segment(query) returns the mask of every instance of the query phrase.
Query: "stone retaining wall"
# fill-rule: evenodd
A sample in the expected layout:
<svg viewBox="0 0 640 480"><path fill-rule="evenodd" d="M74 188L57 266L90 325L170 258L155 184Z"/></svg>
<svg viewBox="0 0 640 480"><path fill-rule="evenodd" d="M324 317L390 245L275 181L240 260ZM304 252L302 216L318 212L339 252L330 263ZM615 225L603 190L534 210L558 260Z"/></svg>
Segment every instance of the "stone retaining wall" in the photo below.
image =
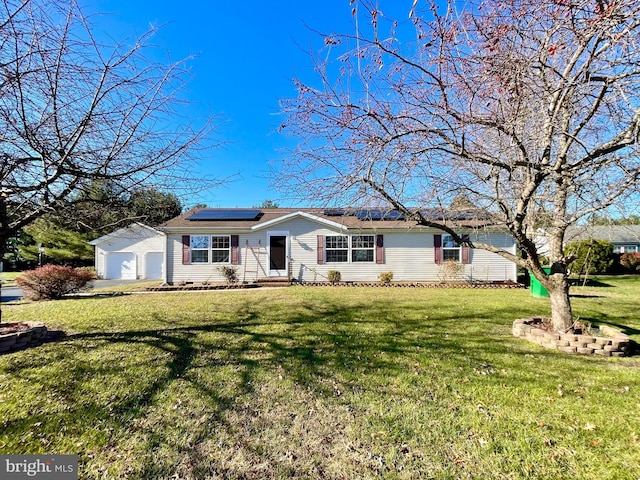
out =
<svg viewBox="0 0 640 480"><path fill-rule="evenodd" d="M540 316L527 318L515 320L513 324L513 335L544 347L554 349L571 354L596 355L606 357L620 357L630 355L632 348L632 342L628 336L613 328L601 325L600 330L605 336L597 336L585 334L561 334L539 327L543 320Z"/></svg>
<svg viewBox="0 0 640 480"><path fill-rule="evenodd" d="M1 354L11 351L23 349L42 344L47 334L47 328L42 322L24 322L30 327L25 330L2 335L0 335L0 354Z"/></svg>

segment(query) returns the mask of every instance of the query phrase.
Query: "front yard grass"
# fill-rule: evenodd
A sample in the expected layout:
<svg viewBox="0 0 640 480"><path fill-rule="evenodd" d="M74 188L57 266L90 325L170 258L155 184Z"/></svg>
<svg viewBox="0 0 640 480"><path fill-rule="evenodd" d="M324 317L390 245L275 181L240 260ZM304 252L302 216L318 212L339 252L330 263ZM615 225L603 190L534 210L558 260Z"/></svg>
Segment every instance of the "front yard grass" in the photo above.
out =
<svg viewBox="0 0 640 480"><path fill-rule="evenodd" d="M72 299L3 307L3 320L39 320L68 333L61 341L0 357L0 454L77 453L80 457L80 478L163 478L286 479L290 478L487 479L571 478L576 479L637 479L640 471L640 362L637 357L609 359L564 355L511 337L513 319L549 313L548 299L532 298L526 290L292 287L284 289L170 293ZM640 278L603 278L594 286L573 289L575 314L583 320L609 322L640 342L637 300Z"/></svg>
<svg viewBox="0 0 640 480"><path fill-rule="evenodd" d="M0 272L0 281L2 284L2 286L14 286L15 284L15 279L23 273L21 272Z"/></svg>

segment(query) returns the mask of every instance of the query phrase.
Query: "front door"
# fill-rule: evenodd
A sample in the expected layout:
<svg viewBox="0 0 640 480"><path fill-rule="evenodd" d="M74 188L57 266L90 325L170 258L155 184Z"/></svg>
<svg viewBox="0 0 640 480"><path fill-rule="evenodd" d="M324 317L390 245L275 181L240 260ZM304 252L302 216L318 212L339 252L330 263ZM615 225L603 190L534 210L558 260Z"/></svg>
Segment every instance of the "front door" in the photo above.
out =
<svg viewBox="0 0 640 480"><path fill-rule="evenodd" d="M287 235L277 235L271 234L269 237L269 276L287 276L288 265L287 244Z"/></svg>

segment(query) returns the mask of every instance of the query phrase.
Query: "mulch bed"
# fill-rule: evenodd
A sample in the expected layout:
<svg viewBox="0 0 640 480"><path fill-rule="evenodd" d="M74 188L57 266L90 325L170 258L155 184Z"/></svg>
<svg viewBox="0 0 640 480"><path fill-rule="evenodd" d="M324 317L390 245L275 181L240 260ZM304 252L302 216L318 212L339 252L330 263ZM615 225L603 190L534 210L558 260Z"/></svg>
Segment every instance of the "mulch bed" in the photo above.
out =
<svg viewBox="0 0 640 480"><path fill-rule="evenodd" d="M24 331L30 328L30 325L24 322L10 322L6 323L0 323L0 335L4 335Z"/></svg>

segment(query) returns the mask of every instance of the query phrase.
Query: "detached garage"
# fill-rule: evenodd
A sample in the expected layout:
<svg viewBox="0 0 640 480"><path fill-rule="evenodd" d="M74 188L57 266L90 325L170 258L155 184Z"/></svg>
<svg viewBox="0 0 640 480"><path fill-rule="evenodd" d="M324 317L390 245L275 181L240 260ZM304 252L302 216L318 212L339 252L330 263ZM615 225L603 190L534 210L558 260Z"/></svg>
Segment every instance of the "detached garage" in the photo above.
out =
<svg viewBox="0 0 640 480"><path fill-rule="evenodd" d="M135 223L129 226L94 240L89 243L95 247L95 264L96 272L99 278L131 280L140 279L164 279L165 237L164 233L140 223Z"/></svg>

